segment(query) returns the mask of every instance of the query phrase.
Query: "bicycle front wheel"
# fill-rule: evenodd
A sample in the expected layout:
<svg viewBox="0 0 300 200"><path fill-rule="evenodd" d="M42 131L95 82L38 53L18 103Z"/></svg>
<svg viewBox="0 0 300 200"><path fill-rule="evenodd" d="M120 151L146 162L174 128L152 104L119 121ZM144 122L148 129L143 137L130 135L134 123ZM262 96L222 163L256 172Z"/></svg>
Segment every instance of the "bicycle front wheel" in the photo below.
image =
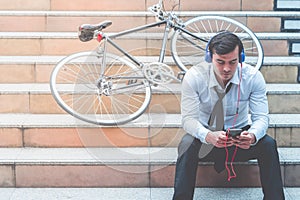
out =
<svg viewBox="0 0 300 200"><path fill-rule="evenodd" d="M144 78L141 69L125 59L116 55L108 53L105 54L94 51L73 54L60 61L54 69L51 75L50 85L52 94L58 104L68 113L79 119L93 124L102 125L114 125L123 124L135 119L145 112L151 100L151 88L148 81Z"/></svg>
<svg viewBox="0 0 300 200"><path fill-rule="evenodd" d="M243 44L246 59L245 62L249 63L259 70L263 63L264 54L262 46L260 42L256 36L251 30L241 23L232 19L226 17L218 16L199 16L201 17L196 17L189 20L183 24L186 26L183 28L197 37L194 37L178 29L174 34L171 43L171 49L172 55L177 65L181 70L186 71L192 66L199 64L200 62L204 62L205 53L207 42L216 34L221 31L229 31L236 34L241 40ZM202 40L198 39L201 38Z"/></svg>

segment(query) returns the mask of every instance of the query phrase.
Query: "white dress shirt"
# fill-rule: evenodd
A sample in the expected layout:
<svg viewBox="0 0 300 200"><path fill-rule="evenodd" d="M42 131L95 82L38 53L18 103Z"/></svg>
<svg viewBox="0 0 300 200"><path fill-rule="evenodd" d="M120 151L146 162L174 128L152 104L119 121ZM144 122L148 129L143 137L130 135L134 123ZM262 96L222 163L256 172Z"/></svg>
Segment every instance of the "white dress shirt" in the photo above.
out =
<svg viewBox="0 0 300 200"><path fill-rule="evenodd" d="M214 73L212 64L202 63L187 71L184 77L182 84L181 109L183 129L188 133L201 140L201 142L206 143L205 139L208 132L213 131L215 124L212 128L208 126L208 121L214 106L218 98L217 94L214 89L216 85L219 91L225 91L230 82L232 83L232 87L223 99L224 116L224 129L231 128L241 128L249 124L252 124L248 131L256 135L256 142L258 142L266 133L269 124L268 109L268 103L266 93L266 84L261 72L244 62L241 69L240 63L234 75L225 88L222 88L217 81ZM238 100L238 86L240 82L240 99ZM242 79L240 80L240 74L242 68ZM248 117L250 113L251 118Z"/></svg>

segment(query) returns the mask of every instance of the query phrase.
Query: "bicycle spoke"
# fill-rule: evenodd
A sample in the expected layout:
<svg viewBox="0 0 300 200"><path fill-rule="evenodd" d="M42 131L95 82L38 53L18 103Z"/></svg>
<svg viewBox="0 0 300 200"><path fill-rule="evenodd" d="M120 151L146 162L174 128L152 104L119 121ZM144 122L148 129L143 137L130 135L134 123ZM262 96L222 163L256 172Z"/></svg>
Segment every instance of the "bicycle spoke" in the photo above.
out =
<svg viewBox="0 0 300 200"><path fill-rule="evenodd" d="M105 105L103 99L102 101L102 96L99 97L98 95L98 99L99 103L96 108L96 110L99 110L100 115L103 115L105 113L106 114L110 113L107 107L107 105Z"/></svg>
<svg viewBox="0 0 300 200"><path fill-rule="evenodd" d="M78 83L78 81L83 82L90 82L86 80L89 80L84 76L82 76L77 72L72 69L72 67L67 67L66 65L66 70L62 70L61 73L65 75L65 76L60 77L60 80L62 80L66 82L67 83L73 82L76 83L72 80L76 80ZM78 65L74 64L71 65L74 66L79 69L81 68Z"/></svg>
<svg viewBox="0 0 300 200"><path fill-rule="evenodd" d="M113 98L112 101L116 103L114 103L112 104L114 108L119 111L119 110L124 112L120 112L122 113L127 113L129 111L131 113L132 113L140 107L133 104L134 103L125 102L121 100L120 100L117 98ZM137 101L133 101L135 102L141 103L144 101L142 101L137 98L127 95L129 97Z"/></svg>

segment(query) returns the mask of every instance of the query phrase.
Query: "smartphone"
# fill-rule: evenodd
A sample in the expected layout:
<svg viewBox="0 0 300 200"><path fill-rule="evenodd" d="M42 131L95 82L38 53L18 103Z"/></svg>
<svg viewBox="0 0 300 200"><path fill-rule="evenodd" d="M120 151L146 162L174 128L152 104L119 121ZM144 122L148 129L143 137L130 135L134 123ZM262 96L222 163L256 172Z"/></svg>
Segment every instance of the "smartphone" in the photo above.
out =
<svg viewBox="0 0 300 200"><path fill-rule="evenodd" d="M241 134L242 130L243 129L230 129L228 130L229 136L230 136L234 138L235 138L239 135Z"/></svg>

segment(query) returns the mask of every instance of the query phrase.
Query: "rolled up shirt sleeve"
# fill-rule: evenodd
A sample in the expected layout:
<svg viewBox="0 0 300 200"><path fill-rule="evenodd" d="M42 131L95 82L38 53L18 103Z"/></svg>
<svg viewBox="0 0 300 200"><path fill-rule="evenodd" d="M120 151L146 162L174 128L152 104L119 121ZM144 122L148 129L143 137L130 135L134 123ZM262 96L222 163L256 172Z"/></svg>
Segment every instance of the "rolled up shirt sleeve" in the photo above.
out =
<svg viewBox="0 0 300 200"><path fill-rule="evenodd" d="M199 139L202 143L207 143L205 139L207 134L209 131L201 122L200 115L201 115L200 108L200 99L201 88L198 88L206 84L203 82L198 82L202 80L202 79L189 77L191 76L195 76L200 74L190 73L185 74L185 78L182 83L181 105L182 125L184 130L188 133Z"/></svg>
<svg viewBox="0 0 300 200"><path fill-rule="evenodd" d="M263 137L265 136L269 125L269 118L268 114L269 114L267 97L266 92L266 84L264 79L261 73L257 72L253 80L251 91L249 106L251 118L252 123L250 128L248 131L254 134L256 138L256 143L252 145L254 145Z"/></svg>

